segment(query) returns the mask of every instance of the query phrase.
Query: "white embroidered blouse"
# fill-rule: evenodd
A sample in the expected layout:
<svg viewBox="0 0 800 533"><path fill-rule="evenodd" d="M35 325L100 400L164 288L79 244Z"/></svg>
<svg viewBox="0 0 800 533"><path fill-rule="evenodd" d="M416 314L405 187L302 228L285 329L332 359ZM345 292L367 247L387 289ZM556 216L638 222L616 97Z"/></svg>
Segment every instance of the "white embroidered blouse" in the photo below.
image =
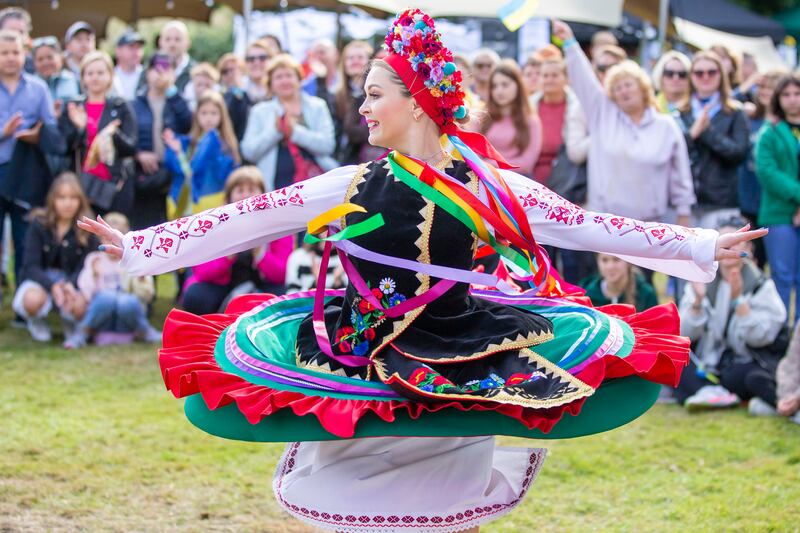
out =
<svg viewBox="0 0 800 533"><path fill-rule="evenodd" d="M122 265L130 273L136 275L158 274L202 263L215 258L236 253L305 229L308 221L342 202L358 168L353 165L338 168L317 177L288 187L138 231L131 231L124 236ZM718 233L713 230L684 227L654 222L644 222L611 214L587 211L563 199L542 185L511 171L500 171L525 210L535 237L539 243L567 249L591 251L612 254L636 265L693 281L709 282L714 279L717 267L714 257Z"/></svg>

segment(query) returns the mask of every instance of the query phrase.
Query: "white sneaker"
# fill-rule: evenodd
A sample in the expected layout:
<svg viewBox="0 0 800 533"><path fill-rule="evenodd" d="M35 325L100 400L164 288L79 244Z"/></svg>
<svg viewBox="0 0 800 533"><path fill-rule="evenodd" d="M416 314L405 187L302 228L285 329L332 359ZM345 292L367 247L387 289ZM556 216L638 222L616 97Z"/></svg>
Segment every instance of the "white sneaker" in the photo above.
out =
<svg viewBox="0 0 800 533"><path fill-rule="evenodd" d="M73 349L78 349L86 346L87 342L87 336L85 332L80 328L75 328L71 335L69 335L63 344L63 348L70 350Z"/></svg>
<svg viewBox="0 0 800 533"><path fill-rule="evenodd" d="M158 344L162 342L162 332L152 327L150 327L144 331L142 338L144 343Z"/></svg>
<svg viewBox="0 0 800 533"><path fill-rule="evenodd" d="M720 385L706 385L700 389L692 396L685 401L685 407L690 411L694 411L719 408L734 407L740 403L740 398Z"/></svg>
<svg viewBox="0 0 800 533"><path fill-rule="evenodd" d="M51 340L52 336L50 328L45 318L31 318L27 320L27 328L34 340L40 342L48 342Z"/></svg>
<svg viewBox="0 0 800 533"><path fill-rule="evenodd" d="M776 409L760 398L754 396L748 403L748 411L750 415L755 416L774 416L778 415Z"/></svg>

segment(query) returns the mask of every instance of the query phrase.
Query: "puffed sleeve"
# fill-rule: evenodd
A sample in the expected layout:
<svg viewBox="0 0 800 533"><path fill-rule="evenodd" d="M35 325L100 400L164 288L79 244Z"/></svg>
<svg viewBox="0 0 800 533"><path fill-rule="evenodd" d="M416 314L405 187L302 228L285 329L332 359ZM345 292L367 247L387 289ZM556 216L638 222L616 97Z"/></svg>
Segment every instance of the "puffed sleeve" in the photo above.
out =
<svg viewBox="0 0 800 533"><path fill-rule="evenodd" d="M255 247L305 229L307 222L343 201L347 189L357 170L358 166L347 166L335 169L320 176L274 191L148 228L127 233L123 239L122 267L134 276L158 274L205 262Z"/></svg>
<svg viewBox="0 0 800 533"><path fill-rule="evenodd" d="M691 281L709 282L714 279L718 264L714 259L718 233L714 230L690 228L655 222L644 222L616 215L589 211L569 202L538 183L510 171L501 171L502 175L526 212L534 236L540 244L547 244L566 249L591 251L611 254L636 265Z"/></svg>

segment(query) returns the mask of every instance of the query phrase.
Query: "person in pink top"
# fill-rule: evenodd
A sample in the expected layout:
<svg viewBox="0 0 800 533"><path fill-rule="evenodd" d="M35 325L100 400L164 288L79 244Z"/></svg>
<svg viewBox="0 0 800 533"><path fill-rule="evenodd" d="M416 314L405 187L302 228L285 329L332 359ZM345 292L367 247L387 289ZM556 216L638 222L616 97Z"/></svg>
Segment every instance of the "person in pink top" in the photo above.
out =
<svg viewBox="0 0 800 533"><path fill-rule="evenodd" d="M85 56L80 66L81 83L86 95L84 102L74 101L68 102L59 120L59 128L66 141L70 155L75 155L76 171L80 176L94 211L103 214L110 211L118 211L128 216L133 208L133 184L126 181L124 160L135 155L137 136L137 124L131 108L122 97L107 96L113 84L113 62L106 52L94 51ZM93 188L88 184L95 179L107 182L122 183L111 204L100 206L100 198L91 196Z"/></svg>
<svg viewBox="0 0 800 533"><path fill-rule="evenodd" d="M511 60L503 60L493 69L489 79L490 85L489 97L486 108L487 114L481 124L480 130L509 163L518 167L517 172L532 178L534 166L539 156L542 143L542 126L539 118L530 108L526 86L518 66Z"/></svg>
<svg viewBox="0 0 800 533"><path fill-rule="evenodd" d="M267 292L280 295L285 291L286 267L288 258L294 247L294 239L291 235L273 241L265 246L212 260L192 267L192 274L184 283L182 299L182 305L185 310L197 314L208 314L217 312L234 295L256 292ZM253 166L243 166L231 173L226 182L225 189L225 203L237 203L265 192L261 173Z"/></svg>

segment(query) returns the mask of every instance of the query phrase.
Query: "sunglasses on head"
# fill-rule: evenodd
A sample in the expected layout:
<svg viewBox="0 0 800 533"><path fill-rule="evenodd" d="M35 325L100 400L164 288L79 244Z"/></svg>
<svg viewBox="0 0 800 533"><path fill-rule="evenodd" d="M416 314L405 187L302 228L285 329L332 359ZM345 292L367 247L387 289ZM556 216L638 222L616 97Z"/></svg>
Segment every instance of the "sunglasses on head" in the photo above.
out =
<svg viewBox="0 0 800 533"><path fill-rule="evenodd" d="M704 70L701 69L697 70L693 70L692 75L699 78L704 78L706 77L711 78L716 76L720 73L718 69L712 69Z"/></svg>
<svg viewBox="0 0 800 533"><path fill-rule="evenodd" d="M55 48L60 48L60 44L56 36L46 36L44 37L37 38L32 41L32 48L37 49L44 46Z"/></svg>
<svg viewBox="0 0 800 533"><path fill-rule="evenodd" d="M249 63L251 63L257 61L264 62L268 60L269 56L265 54L263 55L249 55L245 57L245 61Z"/></svg>
<svg viewBox="0 0 800 533"><path fill-rule="evenodd" d="M663 76L669 78L676 78L685 79L688 77L688 73L684 70L679 70L663 69Z"/></svg>

